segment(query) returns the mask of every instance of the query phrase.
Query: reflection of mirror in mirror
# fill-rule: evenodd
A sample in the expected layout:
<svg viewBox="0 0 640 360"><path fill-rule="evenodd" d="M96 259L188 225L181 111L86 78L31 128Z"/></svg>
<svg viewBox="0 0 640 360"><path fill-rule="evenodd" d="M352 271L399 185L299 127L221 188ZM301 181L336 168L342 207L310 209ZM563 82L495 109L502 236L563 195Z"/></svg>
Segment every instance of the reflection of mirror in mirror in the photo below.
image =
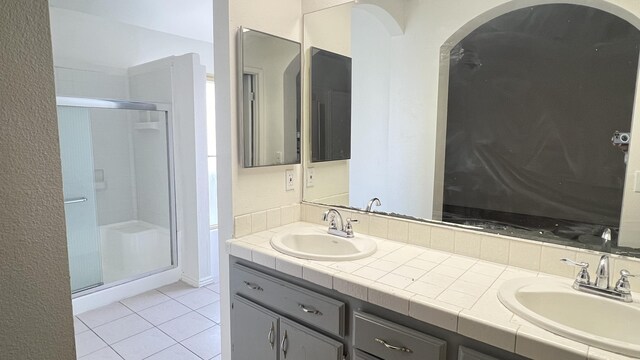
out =
<svg viewBox="0 0 640 360"><path fill-rule="evenodd" d="M312 47L311 52L311 126L310 130L312 154L311 161L315 162L350 159L351 127L351 58L328 51Z"/></svg>
<svg viewBox="0 0 640 360"><path fill-rule="evenodd" d="M238 109L242 133L241 137L244 167L251 167L300 163L300 97L301 91L300 82L300 44L295 42L246 28L241 28L238 35L239 64L239 95L242 99L242 108Z"/></svg>
<svg viewBox="0 0 640 360"><path fill-rule="evenodd" d="M616 144L615 132L630 133L631 140L640 32L636 26L640 20L621 10L610 12L586 6L562 4L532 6L513 11L513 7L477 9L477 16L449 22L443 20L454 4L435 9L426 1L406 2L404 33L392 36L377 14L356 3L340 6L350 14L353 100L352 105L352 157L348 164L349 187L331 190L340 197L318 191L320 187L335 188L333 179L315 171L315 189L305 191L305 201L363 209L374 196L382 200L380 211L427 220L440 220L519 237L602 250L602 235L610 228L621 253L640 247L640 203L633 189L634 173L640 169L640 160L628 144ZM305 33L313 33L306 23L317 23L323 11L305 15ZM335 34L336 42L343 42L345 34Z"/></svg>

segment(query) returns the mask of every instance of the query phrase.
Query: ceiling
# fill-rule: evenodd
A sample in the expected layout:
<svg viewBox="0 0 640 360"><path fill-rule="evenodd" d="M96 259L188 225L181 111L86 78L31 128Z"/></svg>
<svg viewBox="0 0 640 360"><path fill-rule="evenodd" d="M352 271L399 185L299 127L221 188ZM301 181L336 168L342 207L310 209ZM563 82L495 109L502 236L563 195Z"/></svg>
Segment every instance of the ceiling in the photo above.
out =
<svg viewBox="0 0 640 360"><path fill-rule="evenodd" d="M114 21L197 40L213 43L213 0L49 0L50 6L85 13Z"/></svg>

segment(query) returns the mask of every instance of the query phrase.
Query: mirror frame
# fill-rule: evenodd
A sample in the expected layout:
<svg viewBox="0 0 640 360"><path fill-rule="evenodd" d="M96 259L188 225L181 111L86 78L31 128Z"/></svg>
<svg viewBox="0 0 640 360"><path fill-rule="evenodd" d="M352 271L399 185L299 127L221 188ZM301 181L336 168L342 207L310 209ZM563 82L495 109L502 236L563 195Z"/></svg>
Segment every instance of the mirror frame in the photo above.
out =
<svg viewBox="0 0 640 360"><path fill-rule="evenodd" d="M302 142L302 104L304 100L302 98L302 89L304 85L302 70L303 63L302 44L296 41L279 36L241 26L237 29L236 58L236 81L237 87L236 95L238 130L238 145L240 165L244 168L258 168L278 166L285 166L301 164L303 155ZM297 161L291 162L284 162L276 164L260 165L255 165L248 163L245 152L244 139L246 130L244 126L244 99L243 95L244 91L243 85L244 65L244 48L243 33L250 31L276 38L297 45L301 72L300 75L300 88L299 101L297 113L297 121L300 131L298 132L299 154Z"/></svg>

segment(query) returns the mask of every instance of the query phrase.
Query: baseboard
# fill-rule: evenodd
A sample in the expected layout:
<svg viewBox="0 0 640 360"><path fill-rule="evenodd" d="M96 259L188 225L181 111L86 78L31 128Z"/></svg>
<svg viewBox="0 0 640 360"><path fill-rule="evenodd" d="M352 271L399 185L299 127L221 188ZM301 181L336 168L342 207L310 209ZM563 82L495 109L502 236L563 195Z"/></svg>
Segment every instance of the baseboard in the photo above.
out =
<svg viewBox="0 0 640 360"><path fill-rule="evenodd" d="M181 280L186 283L192 286L197 287L202 287L211 284L216 283L219 281L219 277L210 276L200 279L194 279L184 274L182 274L182 276Z"/></svg>

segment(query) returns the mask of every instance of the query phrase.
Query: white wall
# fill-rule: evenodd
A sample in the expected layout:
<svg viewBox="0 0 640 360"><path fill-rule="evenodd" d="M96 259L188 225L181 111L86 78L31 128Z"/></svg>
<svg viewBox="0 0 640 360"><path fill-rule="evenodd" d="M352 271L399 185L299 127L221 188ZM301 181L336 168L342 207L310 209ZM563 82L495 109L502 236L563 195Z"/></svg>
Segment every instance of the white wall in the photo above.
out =
<svg viewBox="0 0 640 360"><path fill-rule="evenodd" d="M236 31L241 26L268 33L301 43L302 39L302 28L301 5L300 0L284 0L265 2L258 2L247 0L234 0L229 4L230 21L229 28L231 45L229 49L225 49L225 53L229 54L231 67L231 109L229 114L217 114L217 120L229 119L231 123L232 159L233 195L233 215L240 215L292 204L300 202L300 179L301 169L300 165L293 165L245 169L240 166L240 160L238 156L238 139L236 91ZM296 191L285 191L285 169L294 169L296 181ZM221 82L217 81L216 90ZM224 171L219 167L219 173Z"/></svg>
<svg viewBox="0 0 640 360"><path fill-rule="evenodd" d="M0 101L2 105L0 140L0 203L0 245L0 325L0 359L75 359L74 337L64 212L54 84L47 1L34 1L6 0L0 3L0 41L2 48L0 55Z"/></svg>
<svg viewBox="0 0 640 360"><path fill-rule="evenodd" d="M190 53L198 53L201 57L202 63L206 65L209 73L213 73L213 44L208 42L188 38L136 26L93 15L60 8L51 7L51 23L52 39L54 46L54 63L58 66L82 69L94 69L99 66L123 69L169 56ZM186 18L180 20L186 22L190 20Z"/></svg>
<svg viewBox="0 0 640 360"><path fill-rule="evenodd" d="M220 265L223 349L222 357L226 359L230 357L229 322L230 311L228 281L228 257L224 242L233 236L233 217L235 216L297 203L301 201L300 178L300 165L279 166L247 169L241 168L239 154L237 109L238 103L236 78L237 74L236 49L237 30L241 26L268 33L302 43L302 16L300 0L257 1L243 0L222 0L214 2L214 29L216 92L216 99L218 194L220 253ZM296 191L285 191L285 169L295 169Z"/></svg>

